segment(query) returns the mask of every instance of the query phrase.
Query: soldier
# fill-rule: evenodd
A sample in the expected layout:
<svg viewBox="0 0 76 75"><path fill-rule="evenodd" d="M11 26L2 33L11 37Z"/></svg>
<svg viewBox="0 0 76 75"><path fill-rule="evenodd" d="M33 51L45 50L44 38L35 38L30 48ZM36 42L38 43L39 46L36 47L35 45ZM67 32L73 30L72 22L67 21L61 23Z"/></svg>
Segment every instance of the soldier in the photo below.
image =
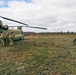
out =
<svg viewBox="0 0 76 75"><path fill-rule="evenodd" d="M5 42L6 40L6 45L9 45L9 33L7 32L5 36L6 37Z"/></svg>
<svg viewBox="0 0 76 75"><path fill-rule="evenodd" d="M4 34L2 32L0 37L1 41L1 45L4 46Z"/></svg>
<svg viewBox="0 0 76 75"><path fill-rule="evenodd" d="M11 32L9 36L9 45L14 45L14 38L15 36L13 32Z"/></svg>

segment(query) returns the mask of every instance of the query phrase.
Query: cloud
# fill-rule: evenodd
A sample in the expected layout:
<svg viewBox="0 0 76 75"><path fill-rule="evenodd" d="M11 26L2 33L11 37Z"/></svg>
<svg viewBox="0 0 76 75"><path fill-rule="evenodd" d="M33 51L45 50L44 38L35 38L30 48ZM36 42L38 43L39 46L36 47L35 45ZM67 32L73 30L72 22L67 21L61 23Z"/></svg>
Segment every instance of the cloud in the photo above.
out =
<svg viewBox="0 0 76 75"><path fill-rule="evenodd" d="M0 8L0 14L3 16L17 20L28 24L31 26L37 26L46 27L48 28L47 32L54 31L59 31L63 30L64 31L69 31L67 30L72 31L76 31L75 29L76 19L76 9L75 11L76 7L76 0L61 0L63 1L59 0L33 0L28 3L23 0L24 1L19 1L15 0L13 1L9 1L8 4L8 8ZM25 31L32 31L41 32L45 32L45 30L32 29L24 28L22 29ZM11 25L20 25L18 24L7 21L3 20L3 22Z"/></svg>
<svg viewBox="0 0 76 75"><path fill-rule="evenodd" d="M3 7L5 3L4 1L0 0L0 7Z"/></svg>

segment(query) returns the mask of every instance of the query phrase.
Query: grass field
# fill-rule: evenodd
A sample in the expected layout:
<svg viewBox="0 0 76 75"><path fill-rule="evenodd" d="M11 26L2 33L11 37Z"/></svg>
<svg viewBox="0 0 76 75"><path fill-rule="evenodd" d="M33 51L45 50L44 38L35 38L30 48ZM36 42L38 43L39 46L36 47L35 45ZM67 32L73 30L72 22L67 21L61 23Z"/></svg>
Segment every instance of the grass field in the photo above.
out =
<svg viewBox="0 0 76 75"><path fill-rule="evenodd" d="M0 75L76 75L76 45L73 44L73 40L76 38L76 34L54 34L42 35L36 34L38 35L34 35L26 36L26 40L16 41L14 45L15 46L0 46Z"/></svg>

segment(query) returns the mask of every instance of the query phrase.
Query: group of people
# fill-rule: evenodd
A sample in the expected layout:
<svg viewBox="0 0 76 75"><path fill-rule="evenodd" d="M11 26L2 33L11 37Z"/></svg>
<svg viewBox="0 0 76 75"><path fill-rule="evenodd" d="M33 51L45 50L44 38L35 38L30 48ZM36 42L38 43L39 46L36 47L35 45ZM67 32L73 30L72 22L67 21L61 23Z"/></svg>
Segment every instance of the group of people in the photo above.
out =
<svg viewBox="0 0 76 75"><path fill-rule="evenodd" d="M11 33L6 32L6 34L2 33L0 35L0 41L2 46L7 45L14 45L14 36L15 38L14 32L9 32Z"/></svg>

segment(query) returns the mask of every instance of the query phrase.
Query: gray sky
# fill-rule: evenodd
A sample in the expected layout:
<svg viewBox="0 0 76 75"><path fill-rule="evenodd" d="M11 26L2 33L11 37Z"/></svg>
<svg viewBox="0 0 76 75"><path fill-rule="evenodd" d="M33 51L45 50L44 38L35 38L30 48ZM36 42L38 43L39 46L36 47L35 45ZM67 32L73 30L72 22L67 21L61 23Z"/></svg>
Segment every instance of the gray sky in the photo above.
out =
<svg viewBox="0 0 76 75"><path fill-rule="evenodd" d="M30 26L45 27L48 29L46 30L33 29L27 28L23 28L24 31L28 31L39 32L53 32L66 31L64 32L71 31L69 32L74 31L76 32L76 0L34 0L30 1L32 0L27 0L27 2L24 0L3 0L1 1L0 2L0 15L3 16L13 19L20 21L24 23L26 23L30 25ZM3 24L14 25L19 25L19 24L4 20L0 18L3 22Z"/></svg>

